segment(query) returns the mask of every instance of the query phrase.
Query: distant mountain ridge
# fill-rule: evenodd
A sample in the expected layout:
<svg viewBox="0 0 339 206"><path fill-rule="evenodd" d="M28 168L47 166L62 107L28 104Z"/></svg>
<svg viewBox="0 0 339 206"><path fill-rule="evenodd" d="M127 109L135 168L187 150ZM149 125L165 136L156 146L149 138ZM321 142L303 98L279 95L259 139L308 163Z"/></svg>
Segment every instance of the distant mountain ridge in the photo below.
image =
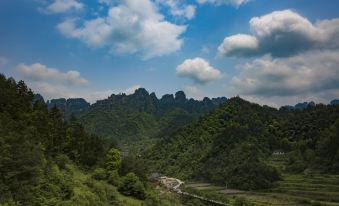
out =
<svg viewBox="0 0 339 206"><path fill-rule="evenodd" d="M90 103L88 103L85 99L81 98L71 98L67 99L63 98L58 98L60 99L56 99L48 100L46 103L49 109L53 108L55 106L59 108L64 114L66 118L69 118L72 114L76 115L82 112L90 107Z"/></svg>
<svg viewBox="0 0 339 206"><path fill-rule="evenodd" d="M280 110L287 110L285 111L292 110L303 110L309 108L317 106L315 105L317 104L313 101L309 101L311 102L307 102L297 103L297 104L293 106L291 105L287 105L280 107ZM331 106L339 105L339 101L338 99L334 99L327 105L333 105Z"/></svg>
<svg viewBox="0 0 339 206"><path fill-rule="evenodd" d="M166 136L178 128L192 121L201 115L214 109L227 101L227 97L220 97L211 99L206 97L201 101L192 99L188 99L183 91L179 91L174 94L165 94L159 100L156 96L154 92L150 93L145 88L138 88L134 93L129 95L125 94L113 94L105 100L99 100L95 103L91 105L83 99L79 98L75 99L53 99L47 102L49 108L56 106L60 108L64 113L66 117L70 117L72 113L78 117L88 131L100 135L116 142L128 141L133 140L138 140L147 137L151 137Z"/></svg>

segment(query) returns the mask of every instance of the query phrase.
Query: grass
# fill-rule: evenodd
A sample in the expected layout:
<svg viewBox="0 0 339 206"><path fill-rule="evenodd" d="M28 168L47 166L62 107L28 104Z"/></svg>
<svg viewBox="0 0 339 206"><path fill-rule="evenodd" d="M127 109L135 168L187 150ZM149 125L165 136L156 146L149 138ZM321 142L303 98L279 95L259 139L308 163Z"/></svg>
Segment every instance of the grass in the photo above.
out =
<svg viewBox="0 0 339 206"><path fill-rule="evenodd" d="M339 206L339 175L332 175L322 174L312 171L306 171L305 174L294 174L282 173L282 180L278 182L276 187L267 191L253 192L235 191L225 188L204 183L192 183L185 186L187 187L191 187L197 190L203 190L211 192L220 193L224 194L225 196L234 201L236 197L243 197L256 205L265 206L273 205L276 206L284 206L288 205L303 206L311 205L312 206L319 206L323 205L330 206ZM285 162L285 157L283 156L275 156L270 159L269 164L277 168L281 171L283 171Z"/></svg>
<svg viewBox="0 0 339 206"><path fill-rule="evenodd" d="M129 197L123 196L125 195L118 194L116 197L121 206L143 206L143 201L139 200Z"/></svg>

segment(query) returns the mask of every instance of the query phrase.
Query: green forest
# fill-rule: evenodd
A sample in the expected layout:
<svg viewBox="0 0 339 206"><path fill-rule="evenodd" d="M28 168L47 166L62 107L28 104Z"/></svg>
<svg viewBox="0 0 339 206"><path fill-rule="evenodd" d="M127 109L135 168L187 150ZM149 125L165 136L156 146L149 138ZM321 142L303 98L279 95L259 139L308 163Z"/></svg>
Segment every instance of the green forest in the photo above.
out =
<svg viewBox="0 0 339 206"><path fill-rule="evenodd" d="M266 189L274 186L274 182L280 179L279 171L268 164L268 159L275 150L282 150L289 159L285 169L290 172L300 173L308 169L312 169L327 173L338 173L339 153L339 146L338 142L339 134L339 106L319 105L301 110L284 111L248 102L238 97L230 99L222 106L197 120L191 124L177 130L171 137L163 139L151 149L145 152L146 159L153 169L185 179L190 178L212 182L223 185L227 184L233 188L249 190Z"/></svg>
<svg viewBox="0 0 339 206"><path fill-rule="evenodd" d="M145 180L145 174L143 169L136 169L140 163L132 158L121 159L119 150L112 147L98 136L87 133L82 125L74 116L67 120L58 108L54 107L49 110L43 101L33 101L34 94L23 81L17 82L13 79L0 75L0 172L0 205L7 206L32 205L86 205L90 206L97 205L167 205L171 202L180 205L182 204L169 195L159 195ZM137 176L133 171L139 172Z"/></svg>
<svg viewBox="0 0 339 206"><path fill-rule="evenodd" d="M212 99L206 98L202 101L198 101L193 99L187 99L185 93L180 91L173 95L165 95L159 100L154 93L149 94L147 90L143 88L139 88L132 95L120 94L112 94L109 98L98 101L82 112L78 114L79 119L84 125L88 131L99 135L117 144L128 143L135 141L160 137L167 135L184 125L189 123L201 115L212 110L226 101L226 98L214 98Z"/></svg>
<svg viewBox="0 0 339 206"><path fill-rule="evenodd" d="M215 99L206 99L199 101L187 98L183 92L179 92L174 96L166 96L159 100L154 94L150 94L144 89L139 89L132 95L119 94L100 101L75 114L65 114L65 110L55 105L47 104L27 87L26 83L0 75L0 205L6 206L33 205L160 205L204 205L208 203L193 199L178 198L176 194L154 186L149 180L150 174L157 173L189 182L203 182L243 191L273 192L286 180L297 175L316 173L323 177L338 177L339 173L339 105L311 104L302 109L283 108L278 109L251 103L238 97ZM224 197L218 193L205 192L188 187L184 190L234 205L253 205L245 199L228 197ZM315 202L302 200L307 205ZM283 158L283 163L274 160ZM337 203L339 199L333 199L332 202Z"/></svg>

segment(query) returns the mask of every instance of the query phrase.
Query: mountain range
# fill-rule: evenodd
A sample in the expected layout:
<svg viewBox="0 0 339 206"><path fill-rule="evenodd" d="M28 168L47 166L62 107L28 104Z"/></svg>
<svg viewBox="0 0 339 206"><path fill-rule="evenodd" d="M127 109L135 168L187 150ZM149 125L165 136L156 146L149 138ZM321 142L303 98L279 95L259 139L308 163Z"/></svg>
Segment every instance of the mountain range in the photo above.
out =
<svg viewBox="0 0 339 206"><path fill-rule="evenodd" d="M202 115L216 108L228 100L224 97L213 98L211 99L206 97L201 101L192 99L188 99L183 91L179 91L174 94L167 94L158 99L154 93L149 93L145 88L139 88L134 93L129 95L123 94L113 94L106 99L98 101L91 105L84 100L79 98L75 99L53 99L46 102L49 108L56 106L62 110L68 119L73 113L83 124L88 131L104 137L109 140L117 143L153 137L166 136L180 127L192 121Z"/></svg>

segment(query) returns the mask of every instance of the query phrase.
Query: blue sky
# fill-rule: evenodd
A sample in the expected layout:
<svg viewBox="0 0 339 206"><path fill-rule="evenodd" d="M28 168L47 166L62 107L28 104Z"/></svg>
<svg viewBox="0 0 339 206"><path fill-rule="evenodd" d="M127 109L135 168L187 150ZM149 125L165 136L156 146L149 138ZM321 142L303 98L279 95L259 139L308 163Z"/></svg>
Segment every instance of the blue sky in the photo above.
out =
<svg viewBox="0 0 339 206"><path fill-rule="evenodd" d="M277 106L304 101L326 102L339 96L339 22L338 18L339 2L335 0L197 0L75 0L0 0L0 72L18 79L24 79L28 85L48 99L60 97L83 97L92 102L107 97L111 93L125 92L129 93L138 87L144 87L150 92L155 91L158 97L166 93L173 93L178 90L184 90L188 96L195 98L238 95L255 102Z"/></svg>

